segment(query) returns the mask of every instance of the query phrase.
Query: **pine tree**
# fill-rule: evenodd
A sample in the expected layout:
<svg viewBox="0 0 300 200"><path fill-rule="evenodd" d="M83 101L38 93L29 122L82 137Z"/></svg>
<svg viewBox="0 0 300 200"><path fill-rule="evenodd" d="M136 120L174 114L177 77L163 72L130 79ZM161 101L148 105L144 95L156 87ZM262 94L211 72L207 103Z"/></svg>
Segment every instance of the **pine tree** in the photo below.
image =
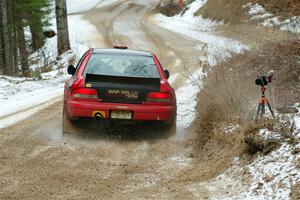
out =
<svg viewBox="0 0 300 200"><path fill-rule="evenodd" d="M35 51L43 46L44 42L44 39L43 28L49 25L48 16L51 10L49 9L50 5L50 4L49 0L18 0L17 11L22 15L24 20L23 25L25 26L29 26L31 32L32 38L32 46L33 51Z"/></svg>

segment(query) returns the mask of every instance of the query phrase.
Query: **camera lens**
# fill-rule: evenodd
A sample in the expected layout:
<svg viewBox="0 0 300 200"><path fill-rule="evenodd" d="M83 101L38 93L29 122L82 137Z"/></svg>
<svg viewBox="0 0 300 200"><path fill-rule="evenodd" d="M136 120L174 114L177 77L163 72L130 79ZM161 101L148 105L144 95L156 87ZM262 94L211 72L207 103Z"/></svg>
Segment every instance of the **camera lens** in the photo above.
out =
<svg viewBox="0 0 300 200"><path fill-rule="evenodd" d="M262 85L267 85L268 83L267 77L266 76L262 76L260 77L255 80L255 84L257 85L264 86Z"/></svg>

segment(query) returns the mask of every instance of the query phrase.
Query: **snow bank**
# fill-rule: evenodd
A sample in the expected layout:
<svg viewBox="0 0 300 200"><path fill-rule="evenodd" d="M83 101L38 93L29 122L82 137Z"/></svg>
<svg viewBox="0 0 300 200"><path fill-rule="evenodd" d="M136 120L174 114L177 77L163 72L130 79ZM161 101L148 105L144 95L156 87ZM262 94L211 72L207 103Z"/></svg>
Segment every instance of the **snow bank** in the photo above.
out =
<svg viewBox="0 0 300 200"><path fill-rule="evenodd" d="M188 128L190 125L194 120L197 114L196 108L197 102L197 95L200 90L202 87L202 81L206 74L202 72L202 69L200 69L195 73L194 73L193 77L185 82L184 86L176 90L177 104L177 126L180 128ZM196 84L191 80L196 80L198 84Z"/></svg>
<svg viewBox="0 0 300 200"><path fill-rule="evenodd" d="M296 162L300 157L300 155L296 155L292 154L292 149L293 149L290 145L284 144L277 150L273 152L267 156L263 156L255 160L249 167L249 173L253 176L253 180L250 186L244 194L249 198L254 199L289 199L289 195L291 190L292 185L300 181L300 176L299 169L296 168Z"/></svg>
<svg viewBox="0 0 300 200"><path fill-rule="evenodd" d="M63 92L63 87L64 83L68 76L66 76L66 68L61 68L57 67L57 69L53 71L46 73L42 73L41 76L42 80L36 80L32 78L27 79L23 78L19 78L3 76L0 76L0 102L1 106L0 115L0 119L8 115L33 107L57 97L62 96ZM69 59L62 59L57 66L62 65L60 66L68 65ZM72 53L68 52L63 56L66 58L73 55Z"/></svg>
<svg viewBox="0 0 300 200"><path fill-rule="evenodd" d="M300 173L296 166L296 163L300 156L292 153L293 148L289 144L284 144L277 150L273 151L270 155L258 157L254 162L243 167L240 167L239 158L235 159L232 166L225 172L212 180L207 182L203 182L189 186L188 185L188 190L192 192L196 196L202 197L201 194L205 194L212 199L241 199L239 200L248 199L254 200L269 199L277 200L282 199L288 199L293 185L300 181Z"/></svg>
<svg viewBox="0 0 300 200"><path fill-rule="evenodd" d="M55 78L51 80L43 80L39 81L29 80L20 81L19 83L15 83L7 77L0 76L0 102L1 106L0 115L0 119L7 115L24 110L48 101L59 96L62 96L63 87L63 83L67 77L62 76ZM1 125L1 119L0 122Z"/></svg>
<svg viewBox="0 0 300 200"><path fill-rule="evenodd" d="M249 3L243 6L244 9L248 9L248 13L250 17L250 20L257 20L262 21L259 24L270 27L276 27L283 31L293 32L294 33L300 33L300 16L295 16L288 19L282 20L277 16L275 16L272 14L266 11L262 6L257 3L255 4Z"/></svg>

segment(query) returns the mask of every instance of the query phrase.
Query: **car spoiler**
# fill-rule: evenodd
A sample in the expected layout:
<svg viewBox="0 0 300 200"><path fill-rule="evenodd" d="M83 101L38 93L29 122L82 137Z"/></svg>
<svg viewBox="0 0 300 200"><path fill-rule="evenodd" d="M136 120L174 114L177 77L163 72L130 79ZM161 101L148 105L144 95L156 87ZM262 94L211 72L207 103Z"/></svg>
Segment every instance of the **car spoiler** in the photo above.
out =
<svg viewBox="0 0 300 200"><path fill-rule="evenodd" d="M153 91L160 91L160 78L151 78L122 76L99 75L97 74L86 74L85 83L88 84L92 84L92 86L94 86L98 85L107 86L108 88L113 87L118 85L122 85L124 86L128 85L136 87L138 90L138 88L142 89L142 88Z"/></svg>

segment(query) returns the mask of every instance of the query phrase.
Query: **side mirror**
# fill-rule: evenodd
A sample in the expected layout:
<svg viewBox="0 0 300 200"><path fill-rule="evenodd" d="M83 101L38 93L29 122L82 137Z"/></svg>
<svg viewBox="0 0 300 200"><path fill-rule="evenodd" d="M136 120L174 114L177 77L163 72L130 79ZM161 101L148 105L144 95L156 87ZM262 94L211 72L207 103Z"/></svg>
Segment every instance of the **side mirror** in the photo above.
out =
<svg viewBox="0 0 300 200"><path fill-rule="evenodd" d="M69 75L74 75L76 71L76 67L75 69L74 65L69 65L67 71Z"/></svg>
<svg viewBox="0 0 300 200"><path fill-rule="evenodd" d="M166 69L165 68L164 73L167 79L169 79L170 75L170 72Z"/></svg>

